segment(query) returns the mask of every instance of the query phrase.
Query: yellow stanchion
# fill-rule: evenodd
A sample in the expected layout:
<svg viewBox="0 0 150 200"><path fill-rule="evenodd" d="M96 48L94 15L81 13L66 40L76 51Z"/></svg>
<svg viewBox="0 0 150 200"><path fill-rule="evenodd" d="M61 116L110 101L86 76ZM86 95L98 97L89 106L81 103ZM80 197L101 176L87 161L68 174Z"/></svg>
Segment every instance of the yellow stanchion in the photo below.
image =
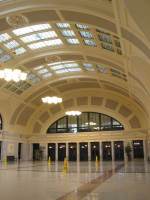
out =
<svg viewBox="0 0 150 200"><path fill-rule="evenodd" d="M51 165L51 159L49 155L48 160L48 165Z"/></svg>
<svg viewBox="0 0 150 200"><path fill-rule="evenodd" d="M99 161L98 156L96 156L96 162L98 165Z"/></svg>
<svg viewBox="0 0 150 200"><path fill-rule="evenodd" d="M68 170L68 161L66 157L64 160L63 172L67 172Z"/></svg>
<svg viewBox="0 0 150 200"><path fill-rule="evenodd" d="M7 157L8 156L6 156L3 161L3 162L6 166L8 164Z"/></svg>
<svg viewBox="0 0 150 200"><path fill-rule="evenodd" d="M96 171L98 171L99 167L99 160L97 155L96 158L95 163Z"/></svg>

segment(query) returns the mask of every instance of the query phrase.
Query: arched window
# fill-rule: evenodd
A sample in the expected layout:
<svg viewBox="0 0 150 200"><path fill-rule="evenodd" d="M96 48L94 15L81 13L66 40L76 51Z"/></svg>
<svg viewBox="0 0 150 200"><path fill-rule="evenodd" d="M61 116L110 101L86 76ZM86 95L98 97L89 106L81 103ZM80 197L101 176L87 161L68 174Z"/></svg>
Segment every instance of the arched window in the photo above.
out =
<svg viewBox="0 0 150 200"><path fill-rule="evenodd" d="M113 118L107 115L101 113L89 112L83 112L81 115L77 116L65 116L59 119L51 125L49 127L47 130L47 133L66 133L87 132L100 131L104 131L123 130L124 129L123 125L120 122Z"/></svg>
<svg viewBox="0 0 150 200"><path fill-rule="evenodd" d="M3 123L1 113L0 115L0 129L1 131L3 127Z"/></svg>

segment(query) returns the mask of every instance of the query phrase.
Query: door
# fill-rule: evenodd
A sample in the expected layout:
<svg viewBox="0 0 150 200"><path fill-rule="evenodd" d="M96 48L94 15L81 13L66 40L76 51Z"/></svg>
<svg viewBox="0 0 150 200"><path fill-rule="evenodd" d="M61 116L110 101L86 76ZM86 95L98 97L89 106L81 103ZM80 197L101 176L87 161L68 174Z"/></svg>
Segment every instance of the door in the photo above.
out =
<svg viewBox="0 0 150 200"><path fill-rule="evenodd" d="M112 156L111 147L111 142L102 142L103 155L103 159L104 161L108 161L112 160Z"/></svg>
<svg viewBox="0 0 150 200"><path fill-rule="evenodd" d="M123 141L115 141L114 144L114 151L115 159L116 161L120 161L124 160L124 145Z"/></svg>
<svg viewBox="0 0 150 200"><path fill-rule="evenodd" d="M40 160L40 147L39 143L33 143L33 161L38 160Z"/></svg>
<svg viewBox="0 0 150 200"><path fill-rule="evenodd" d="M64 161L64 159L66 156L66 144L64 143L59 143L58 146L58 160L60 161Z"/></svg>
<svg viewBox="0 0 150 200"><path fill-rule="evenodd" d="M21 158L21 155L22 143L18 143L18 160L22 159Z"/></svg>
<svg viewBox="0 0 150 200"><path fill-rule="evenodd" d="M54 161L55 161L55 156L56 144L54 143L48 143L48 158L49 160L49 156L51 160Z"/></svg>
<svg viewBox="0 0 150 200"><path fill-rule="evenodd" d="M69 143L69 161L76 161L77 159L77 144L75 143Z"/></svg>
<svg viewBox="0 0 150 200"><path fill-rule="evenodd" d="M134 157L135 159L139 159L144 158L143 143L143 141L141 140L134 140L133 143L133 151Z"/></svg>
<svg viewBox="0 0 150 200"><path fill-rule="evenodd" d="M88 161L88 143L84 142L82 143L80 143L80 161Z"/></svg>
<svg viewBox="0 0 150 200"><path fill-rule="evenodd" d="M99 160L99 155L100 157L99 152L99 142L91 142L91 160L94 161L96 160L96 155Z"/></svg>

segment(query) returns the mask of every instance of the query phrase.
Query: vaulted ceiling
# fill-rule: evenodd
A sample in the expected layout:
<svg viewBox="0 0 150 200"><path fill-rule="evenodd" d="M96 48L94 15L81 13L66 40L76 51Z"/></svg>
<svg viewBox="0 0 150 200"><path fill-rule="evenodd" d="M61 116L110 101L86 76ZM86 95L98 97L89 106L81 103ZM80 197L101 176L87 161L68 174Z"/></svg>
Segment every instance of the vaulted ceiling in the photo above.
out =
<svg viewBox="0 0 150 200"><path fill-rule="evenodd" d="M26 81L17 83L0 80L0 106L2 114L6 123L5 128L16 132L29 134L38 132L36 128L41 131L45 131L46 127L42 128L43 123L47 124L53 121L52 116L56 118L63 116L64 110L75 107L84 110L89 110L94 109L92 102L92 98L101 98L105 99L101 106L98 102L99 109L111 114L120 118L127 124L128 129L148 129L150 109L149 105L150 99L150 44L148 36L149 26L139 20L139 12L140 6L137 2L136 12L133 12L133 4L126 0L95 0L94 3L90 0L77 0L73 3L68 0L34 0L28 1L24 0L0 1L0 65L1 69L9 67L12 68L18 68L28 73L28 77ZM59 109L46 106L41 104L41 97L46 95L57 95L63 97L64 102ZM118 106L111 108L106 106L109 101L116 102ZM82 104L78 103L83 97L87 97L87 103ZM65 106L65 102L71 101L75 102L68 107ZM131 113L127 117L126 113ZM42 113L48 113L47 115Z"/></svg>

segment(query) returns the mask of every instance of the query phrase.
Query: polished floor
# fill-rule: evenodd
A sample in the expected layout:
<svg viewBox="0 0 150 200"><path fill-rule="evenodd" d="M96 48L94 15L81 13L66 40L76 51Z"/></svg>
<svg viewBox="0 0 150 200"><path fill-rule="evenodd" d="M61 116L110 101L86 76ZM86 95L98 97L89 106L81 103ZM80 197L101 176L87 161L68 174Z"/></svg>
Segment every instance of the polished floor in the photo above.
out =
<svg viewBox="0 0 150 200"><path fill-rule="evenodd" d="M46 162L23 162L11 164L3 163L0 164L0 199L3 200L82 200L126 200L149 200L150 198L149 192L150 188L150 163L142 161L133 161L128 163L120 162L102 162L98 163L92 162L69 162L67 170L63 165L63 162L52 162L50 165Z"/></svg>

